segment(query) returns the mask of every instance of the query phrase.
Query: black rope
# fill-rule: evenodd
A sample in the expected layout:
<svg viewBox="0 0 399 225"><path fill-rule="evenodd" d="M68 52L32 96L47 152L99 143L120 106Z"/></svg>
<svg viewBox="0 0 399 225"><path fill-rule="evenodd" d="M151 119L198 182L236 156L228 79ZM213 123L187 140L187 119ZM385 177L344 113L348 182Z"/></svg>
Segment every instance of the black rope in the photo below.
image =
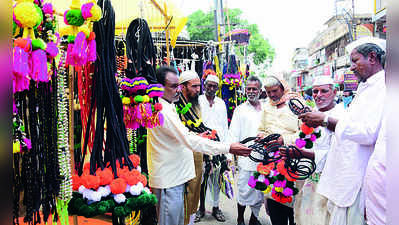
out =
<svg viewBox="0 0 399 225"><path fill-rule="evenodd" d="M97 59L95 63L93 95L90 108L90 115L86 130L86 137L84 141L84 154L86 151L92 114L92 110L95 104L97 111L97 117L95 134L92 152L90 158L90 173L94 175L97 168L103 168L109 163L116 179L117 175L116 161L118 160L121 167L126 164L130 170L134 168L129 156L129 148L126 130L123 120L123 106L119 94L118 88L115 77L116 72L115 49L114 43L115 31L115 13L110 0L99 0L97 4L102 8L103 18L99 21L94 23L93 30L96 35L97 51ZM104 129L105 121L107 124L105 145L103 154ZM79 175L81 175L85 154L83 155L79 170Z"/></svg>
<svg viewBox="0 0 399 225"><path fill-rule="evenodd" d="M303 157L302 151L295 146L291 145L284 148L288 149L287 150L287 153L290 149L293 153L293 157L290 156L290 154L286 154L286 157L285 166L287 169L288 175L297 180L304 180L310 177L316 169L316 164L313 160Z"/></svg>
<svg viewBox="0 0 399 225"><path fill-rule="evenodd" d="M282 159L282 155L278 153L282 148L293 151L293 157L290 157L290 154L286 154L285 164L284 165L288 172L289 176L297 180L304 180L308 178L312 175L316 168L316 163L311 159L305 158L300 150L296 147L291 145L287 146L284 146L276 142L280 136L280 134L272 134L248 146L249 148L254 149L251 151L260 155L262 157L258 157L251 154L250 153L249 158L255 162L259 163L263 163L264 165L281 160ZM257 139L257 137L250 137L241 141L240 143L245 144L249 142Z"/></svg>
<svg viewBox="0 0 399 225"><path fill-rule="evenodd" d="M295 115L299 115L307 112L311 112L311 109L303 104L300 100L296 98L293 98L289 100L288 105L290 109Z"/></svg>

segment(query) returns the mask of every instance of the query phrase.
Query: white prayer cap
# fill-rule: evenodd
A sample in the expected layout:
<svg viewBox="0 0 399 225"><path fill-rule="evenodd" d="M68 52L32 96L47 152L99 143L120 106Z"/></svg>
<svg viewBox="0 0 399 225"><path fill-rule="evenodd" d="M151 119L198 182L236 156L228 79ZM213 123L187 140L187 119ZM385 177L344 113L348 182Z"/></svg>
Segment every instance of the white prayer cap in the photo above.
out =
<svg viewBox="0 0 399 225"><path fill-rule="evenodd" d="M329 84L334 85L334 81L330 76L322 75L321 76L317 76L313 79L313 83L312 86L316 86L325 85Z"/></svg>
<svg viewBox="0 0 399 225"><path fill-rule="evenodd" d="M198 74L194 71L190 70L189 70L182 72L179 77L179 84L181 84L188 81L192 80L196 78L199 78Z"/></svg>
<svg viewBox="0 0 399 225"><path fill-rule="evenodd" d="M345 48L346 50L350 55L353 50L361 45L368 43L370 43L374 44L378 46L384 51L386 51L386 40L374 37L364 37L349 43Z"/></svg>
<svg viewBox="0 0 399 225"><path fill-rule="evenodd" d="M204 83L205 83L209 81L215 82L215 83L219 84L219 78L215 75L213 75L209 74L206 79Z"/></svg>

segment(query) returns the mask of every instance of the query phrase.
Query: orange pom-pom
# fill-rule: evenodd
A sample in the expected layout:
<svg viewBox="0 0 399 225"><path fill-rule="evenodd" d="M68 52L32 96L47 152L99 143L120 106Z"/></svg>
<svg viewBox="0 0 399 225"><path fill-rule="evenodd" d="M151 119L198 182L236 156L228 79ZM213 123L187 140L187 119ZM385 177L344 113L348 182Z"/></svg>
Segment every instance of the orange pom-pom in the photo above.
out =
<svg viewBox="0 0 399 225"><path fill-rule="evenodd" d="M140 157L138 155L134 154L130 155L129 156L129 157L132 162L134 167L137 168L137 167L140 163Z"/></svg>
<svg viewBox="0 0 399 225"><path fill-rule="evenodd" d="M147 180L146 176L145 176L141 174L139 177L140 182L144 185L142 186L146 186L147 184Z"/></svg>
<svg viewBox="0 0 399 225"><path fill-rule="evenodd" d="M100 170L102 169L98 169L96 173L97 175L100 179L100 185L107 185L111 183L113 179L113 174L111 170L112 169L106 168L102 171Z"/></svg>
<svg viewBox="0 0 399 225"><path fill-rule="evenodd" d="M131 175L126 178L127 183L131 186L135 185L140 181L137 176Z"/></svg>
<svg viewBox="0 0 399 225"><path fill-rule="evenodd" d="M266 165L264 165L261 163L260 162L257 166L257 171L262 174L267 175L270 173L270 172L274 167L275 166L274 163L270 163Z"/></svg>
<svg viewBox="0 0 399 225"><path fill-rule="evenodd" d="M72 178L72 189L76 191L76 190L80 189L79 188L82 184L81 185L81 180L79 176L77 175L73 175Z"/></svg>
<svg viewBox="0 0 399 225"><path fill-rule="evenodd" d="M110 185L111 191L114 194L120 194L125 192L127 185L126 181L125 180L121 178L116 178L118 179L113 180Z"/></svg>
<svg viewBox="0 0 399 225"><path fill-rule="evenodd" d="M83 183L85 187L89 189L89 188L97 190L98 186L99 188L100 182L100 178L97 176L89 175L86 175L82 176L82 183Z"/></svg>
<svg viewBox="0 0 399 225"><path fill-rule="evenodd" d="M314 130L314 128L310 127L309 127L304 123L302 123L301 127L301 131L305 134L307 135L312 133Z"/></svg>
<svg viewBox="0 0 399 225"><path fill-rule="evenodd" d="M95 33L94 32L90 32L89 37L87 38L90 42L90 40L94 40L95 38Z"/></svg>
<svg viewBox="0 0 399 225"><path fill-rule="evenodd" d="M31 42L28 41L28 39L19 38L15 40L14 41L14 45L19 47L23 49L24 51L29 52L31 48Z"/></svg>

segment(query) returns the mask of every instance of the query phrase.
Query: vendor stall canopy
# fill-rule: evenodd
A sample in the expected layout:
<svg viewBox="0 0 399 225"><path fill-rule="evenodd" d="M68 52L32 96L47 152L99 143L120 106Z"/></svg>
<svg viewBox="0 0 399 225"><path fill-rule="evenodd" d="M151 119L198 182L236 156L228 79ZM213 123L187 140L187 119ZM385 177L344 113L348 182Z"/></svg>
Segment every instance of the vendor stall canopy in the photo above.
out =
<svg viewBox="0 0 399 225"><path fill-rule="evenodd" d="M188 19L181 11L176 3L172 0L112 0L112 5L115 11L115 36L126 34L127 29L132 20L138 18L142 18L146 20L150 28L151 32L160 32L168 30L170 35L170 42L173 48L175 46L178 35L183 29ZM72 0L46 0L52 3L57 11L58 12L62 13L70 7ZM67 26L62 22L59 23L60 33L62 35L70 33ZM91 0L81 0L82 5L83 4ZM61 17L59 21L63 21Z"/></svg>

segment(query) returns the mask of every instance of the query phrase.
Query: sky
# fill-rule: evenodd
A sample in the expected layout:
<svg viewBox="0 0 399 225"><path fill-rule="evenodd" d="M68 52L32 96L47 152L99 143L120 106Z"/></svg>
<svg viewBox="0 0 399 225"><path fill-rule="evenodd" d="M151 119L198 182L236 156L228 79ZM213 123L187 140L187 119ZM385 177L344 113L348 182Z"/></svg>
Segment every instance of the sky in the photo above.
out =
<svg viewBox="0 0 399 225"><path fill-rule="evenodd" d="M263 36L268 39L271 44L275 49L276 55L271 70L276 72L285 71L291 71L291 59L295 48L302 47L308 47L309 43L315 38L318 31L322 31L325 28L324 23L335 14L335 0L277 0L273 1L267 0L223 0L224 8L240 8L243 12L242 17L252 23L258 24L259 29ZM199 9L204 11L208 11L214 7L214 0L175 0L176 4L181 8L184 14L188 15ZM374 0L355 0L355 12L364 13L372 13L374 5Z"/></svg>

